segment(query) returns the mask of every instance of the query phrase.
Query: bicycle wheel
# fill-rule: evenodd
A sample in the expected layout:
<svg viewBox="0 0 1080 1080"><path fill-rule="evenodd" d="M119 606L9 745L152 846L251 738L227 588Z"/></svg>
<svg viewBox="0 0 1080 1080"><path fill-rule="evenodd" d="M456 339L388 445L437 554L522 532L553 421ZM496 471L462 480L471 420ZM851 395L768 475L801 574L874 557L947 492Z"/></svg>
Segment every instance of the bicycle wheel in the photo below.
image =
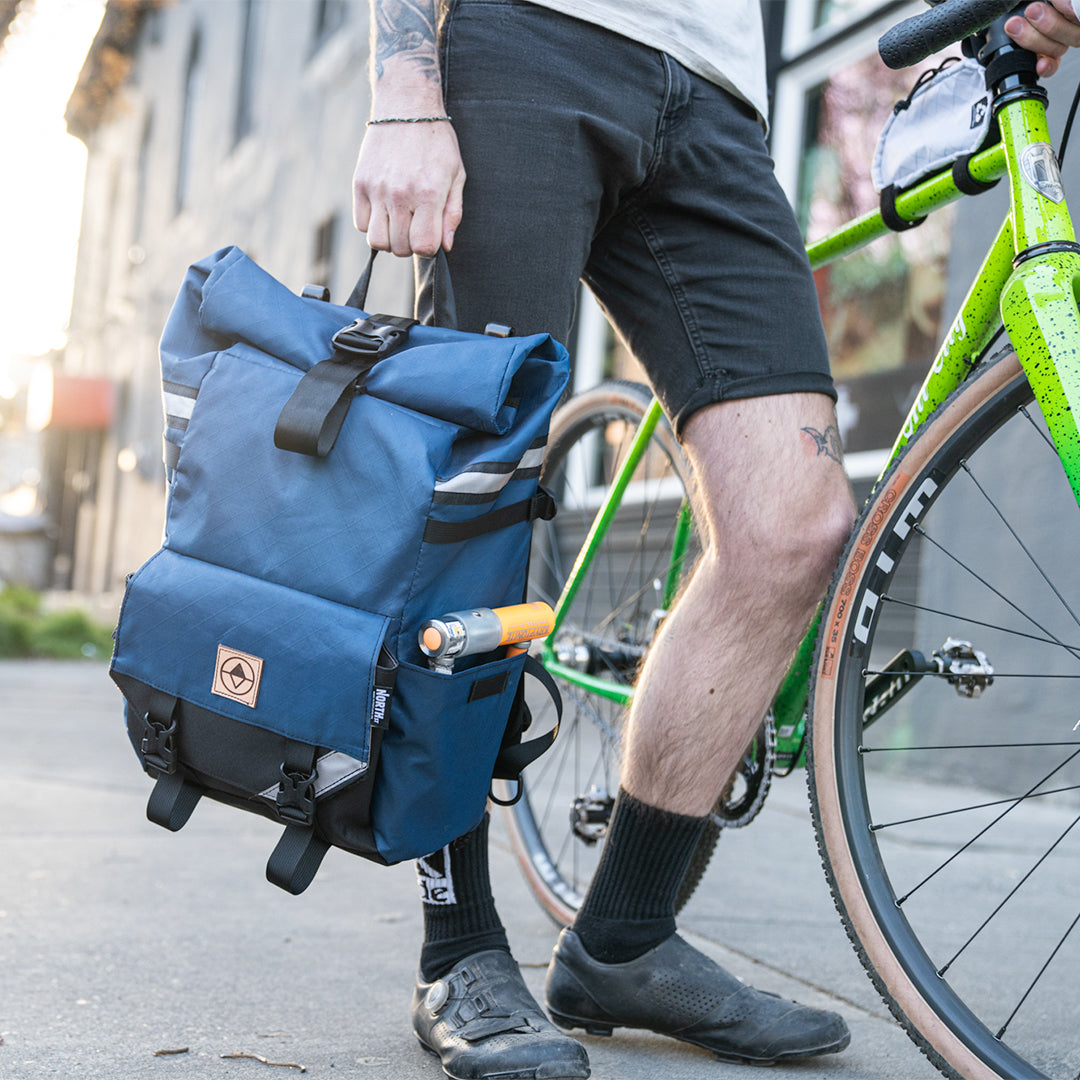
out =
<svg viewBox="0 0 1080 1080"><path fill-rule="evenodd" d="M629 687L667 610L674 589L689 576L698 549L691 535L682 558L676 556L680 510L686 499L689 469L668 424L661 420L562 624L554 647L560 662L618 687ZM511 842L531 888L541 905L559 923L571 922L596 868L619 779L624 706L559 678L565 713L556 745L524 773L522 797L506 814ZM536 524L531 555L529 597L555 604L612 478L623 461L652 397L640 384L611 381L571 398L553 417L541 483L555 496L559 511L552 522ZM680 892L680 906L700 879L720 830L711 822Z"/></svg>
<svg viewBox="0 0 1080 1080"><path fill-rule="evenodd" d="M1080 534L1079 510L1013 353L984 367L953 395L876 486L841 562L823 613L811 697L810 780L814 820L833 894L857 951L892 1011L931 1060L947 1075L974 1078L1075 1077L1080 1059L1080 1031L1075 1022L1075 969L1080 956L1080 857L1080 707L1075 690L1080 668L1080 572L1075 555Z"/></svg>

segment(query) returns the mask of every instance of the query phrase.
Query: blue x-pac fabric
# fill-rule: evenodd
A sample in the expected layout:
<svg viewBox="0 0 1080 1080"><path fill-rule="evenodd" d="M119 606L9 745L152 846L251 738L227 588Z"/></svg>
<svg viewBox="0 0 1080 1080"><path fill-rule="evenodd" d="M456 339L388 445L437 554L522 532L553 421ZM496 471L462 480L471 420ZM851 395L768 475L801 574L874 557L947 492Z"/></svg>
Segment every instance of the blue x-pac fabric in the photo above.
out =
<svg viewBox="0 0 1080 1080"><path fill-rule="evenodd" d="M368 712L372 698L377 646L385 632L388 619L162 549L139 572L139 586L128 591L121 619L121 648L113 664L114 670L222 715L292 738L341 751L366 764L369 751ZM263 665L254 706L211 693L219 646L261 658Z"/></svg>
<svg viewBox="0 0 1080 1080"><path fill-rule="evenodd" d="M323 460L277 449L273 444L274 423L302 373L331 354L331 336L363 313L358 310L296 296L233 246L191 266L162 337L163 381L197 394L186 428L167 427L166 438L180 448L170 495L165 546L184 554L391 617L398 631L401 618L422 620L456 607L507 603L508 578L521 575L514 528L470 543L425 551L420 541L428 518L464 522L519 501L535 489L535 475L509 479L493 502L435 501L436 487L475 470L518 463L545 440L550 413L565 386L569 368L566 350L547 335L503 339L424 326L413 326L406 347L380 360L365 379L365 391L354 399L333 451ZM420 660L413 641L394 639L393 650L403 658ZM528 545L528 525L516 528L517 545Z"/></svg>
<svg viewBox="0 0 1080 1080"><path fill-rule="evenodd" d="M523 594L532 521L524 520L461 541L438 543L424 539L430 524L477 522L534 498L551 413L569 378L567 351L547 335L500 338L416 325L402 348L377 361L353 399L333 449L323 459L277 448L274 426L304 373L333 354L332 336L366 313L293 294L233 246L190 267L161 339L168 493L164 546L128 583L112 671L205 711L367 763L378 698L374 677L384 644L400 665L372 806L377 847L387 862L425 854L478 822L525 657L466 658L451 676L430 674L416 644L421 622L461 608L518 603ZM260 661L258 699L215 693L222 647Z"/></svg>

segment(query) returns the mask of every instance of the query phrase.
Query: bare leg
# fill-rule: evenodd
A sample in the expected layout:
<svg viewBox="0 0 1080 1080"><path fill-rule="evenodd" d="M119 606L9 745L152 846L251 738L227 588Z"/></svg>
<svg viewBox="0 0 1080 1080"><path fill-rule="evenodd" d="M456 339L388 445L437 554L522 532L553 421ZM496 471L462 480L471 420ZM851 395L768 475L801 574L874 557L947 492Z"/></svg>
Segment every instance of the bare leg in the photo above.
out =
<svg viewBox="0 0 1080 1080"><path fill-rule="evenodd" d="M699 483L697 513L706 530L706 550L693 578L651 650L638 685L630 721L622 785L642 803L696 817L708 813L765 714L801 636L823 594L853 520L854 507L841 463L833 402L819 394L790 394L719 403L694 414L685 429L684 444Z"/></svg>

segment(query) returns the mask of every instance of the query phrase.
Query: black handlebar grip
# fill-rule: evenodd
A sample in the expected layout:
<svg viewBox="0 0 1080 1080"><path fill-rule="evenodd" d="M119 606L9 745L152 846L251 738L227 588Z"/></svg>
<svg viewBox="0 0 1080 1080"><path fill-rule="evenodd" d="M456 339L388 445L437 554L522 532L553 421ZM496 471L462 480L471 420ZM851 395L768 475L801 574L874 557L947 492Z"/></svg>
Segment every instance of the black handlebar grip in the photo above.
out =
<svg viewBox="0 0 1080 1080"><path fill-rule="evenodd" d="M917 63L933 53L981 30L1017 6L1017 0L946 0L929 10L909 18L891 28L879 39L878 48L882 59L889 68L900 69Z"/></svg>

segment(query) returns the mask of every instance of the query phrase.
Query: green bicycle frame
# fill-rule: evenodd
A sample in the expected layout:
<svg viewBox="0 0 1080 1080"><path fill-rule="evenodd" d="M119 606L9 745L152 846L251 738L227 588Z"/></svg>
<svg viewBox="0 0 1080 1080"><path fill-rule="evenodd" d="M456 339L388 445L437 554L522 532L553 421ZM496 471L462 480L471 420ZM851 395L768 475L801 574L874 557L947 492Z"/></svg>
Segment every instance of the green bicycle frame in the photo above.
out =
<svg viewBox="0 0 1080 1080"><path fill-rule="evenodd" d="M1076 305L1080 278L1080 254L1048 136L1044 101L1039 96L1021 95L1000 102L997 115L1002 141L971 158L967 168L973 179L987 183L1008 176L1012 210L998 233L927 374L890 453L890 464L933 412L971 372L1003 323L1035 394L1073 490L1080 504L1080 434L1075 417L1080 414L1080 314ZM655 399L644 419L625 462L602 503L555 609L555 628L542 647L547 670L586 691L628 705L634 690L561 664L555 656L553 643L580 583L646 449L661 412ZM817 628L816 619L795 657L774 703L779 767L802 765L808 680ZM872 211L807 247L811 267L816 269L889 233L880 211ZM897 196L896 212L908 221L918 219L964 196L947 169ZM665 605L674 599L689 538L689 508L683 504L665 588Z"/></svg>

